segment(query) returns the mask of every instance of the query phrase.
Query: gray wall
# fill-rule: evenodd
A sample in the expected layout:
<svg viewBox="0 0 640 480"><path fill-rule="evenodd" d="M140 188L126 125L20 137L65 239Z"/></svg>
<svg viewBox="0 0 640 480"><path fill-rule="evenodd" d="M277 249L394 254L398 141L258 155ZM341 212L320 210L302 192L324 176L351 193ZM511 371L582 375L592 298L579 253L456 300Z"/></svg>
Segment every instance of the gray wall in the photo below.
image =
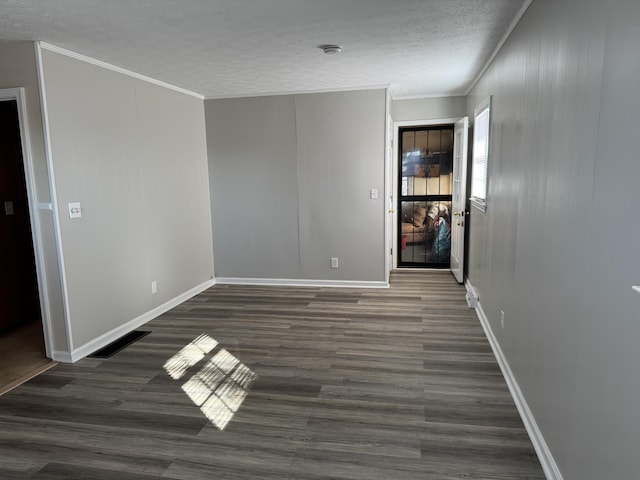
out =
<svg viewBox="0 0 640 480"><path fill-rule="evenodd" d="M384 166L385 90L344 92L205 101L211 182L216 277L384 282ZM340 269L330 269L330 257L339 257ZM368 199L371 188L379 189L378 200Z"/></svg>
<svg viewBox="0 0 640 480"><path fill-rule="evenodd" d="M154 85L54 52L43 50L43 72L50 132L51 152L60 218L61 236L68 297L68 318L73 341L70 349L75 350L212 278L213 268L204 110L202 100ZM82 202L83 216L79 219L68 219L67 203ZM155 280L159 289L156 295L151 293L151 283Z"/></svg>
<svg viewBox="0 0 640 480"><path fill-rule="evenodd" d="M466 116L466 97L462 96L454 97L440 97L416 99L398 100L392 100L391 105L391 116L395 122L403 121L426 120L452 118L460 118Z"/></svg>
<svg viewBox="0 0 640 480"><path fill-rule="evenodd" d="M298 200L295 107L293 95L243 99L205 101L210 168L212 208L215 228L213 234L217 276L249 277L270 276L274 278L299 278L298 231Z"/></svg>
<svg viewBox="0 0 640 480"><path fill-rule="evenodd" d="M0 88L24 87L27 113L27 124L35 187L30 200L32 206L45 205L51 202L41 111L41 106L35 50L33 42L1 42L0 47ZM42 305L47 311L51 328L51 344L49 345L51 352L68 350L66 333L58 258L57 254L52 211L45 207L35 209L36 215L34 228L39 227L42 243L41 257L42 261L41 280L46 283L47 289L41 291Z"/></svg>
<svg viewBox="0 0 640 480"><path fill-rule="evenodd" d="M535 0L468 100L468 113L488 94L493 96L488 208L485 214L473 209L470 220L470 282L478 291L481 305L552 453L566 479L637 478L638 466L637 454L640 443L640 383L638 375L640 360L640 298L630 287L640 284L640 225L636 209L640 203L640 163L637 150L638 113L640 109L640 58L636 48L640 43L640 3L633 1L599 2L558 0ZM499 326L500 309L505 311L505 330Z"/></svg>

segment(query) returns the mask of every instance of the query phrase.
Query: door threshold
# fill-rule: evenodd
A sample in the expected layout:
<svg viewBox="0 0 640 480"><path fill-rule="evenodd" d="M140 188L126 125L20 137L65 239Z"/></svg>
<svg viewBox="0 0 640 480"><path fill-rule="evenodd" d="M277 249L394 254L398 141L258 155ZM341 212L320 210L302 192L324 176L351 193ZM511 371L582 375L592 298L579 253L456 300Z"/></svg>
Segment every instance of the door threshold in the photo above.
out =
<svg viewBox="0 0 640 480"><path fill-rule="evenodd" d="M398 267L391 271L394 272L408 272L412 271L419 272L442 272L451 273L451 268L446 268L424 267L425 268L417 267Z"/></svg>
<svg viewBox="0 0 640 480"><path fill-rule="evenodd" d="M32 379L42 373L48 370L59 363L51 360L50 362L37 368L32 371L13 381L7 384L0 387L0 396L10 391Z"/></svg>

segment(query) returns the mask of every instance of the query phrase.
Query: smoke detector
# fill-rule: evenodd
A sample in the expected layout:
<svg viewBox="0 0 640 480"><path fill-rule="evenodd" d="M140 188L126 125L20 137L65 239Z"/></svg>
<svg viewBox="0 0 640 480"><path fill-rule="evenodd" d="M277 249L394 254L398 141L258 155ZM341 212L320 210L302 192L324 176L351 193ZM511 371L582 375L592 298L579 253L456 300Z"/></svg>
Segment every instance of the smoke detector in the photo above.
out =
<svg viewBox="0 0 640 480"><path fill-rule="evenodd" d="M340 53L342 51L342 47L338 45L332 44L323 44L325 45L320 45L319 48L323 50L325 54L333 55L334 54Z"/></svg>

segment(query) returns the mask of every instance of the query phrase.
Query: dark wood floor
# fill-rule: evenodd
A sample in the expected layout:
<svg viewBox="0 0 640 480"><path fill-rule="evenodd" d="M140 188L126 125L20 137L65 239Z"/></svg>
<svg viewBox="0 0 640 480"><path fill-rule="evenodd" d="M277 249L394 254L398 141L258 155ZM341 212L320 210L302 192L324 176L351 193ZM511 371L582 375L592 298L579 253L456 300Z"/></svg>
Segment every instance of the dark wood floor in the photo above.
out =
<svg viewBox="0 0 640 480"><path fill-rule="evenodd" d="M84 359L72 365L59 365L0 398L0 478L128 480L174 479L285 479L308 480L331 479L401 480L458 479L541 479L545 478L476 315L465 305L464 291L447 272L393 274L391 289L352 289L216 286L146 325L153 333L109 359ZM257 375L244 401L224 430L219 430L180 387L223 348ZM196 364L197 356L182 355L194 363L179 380L171 377L164 368L166 362L202 333L220 342Z"/></svg>

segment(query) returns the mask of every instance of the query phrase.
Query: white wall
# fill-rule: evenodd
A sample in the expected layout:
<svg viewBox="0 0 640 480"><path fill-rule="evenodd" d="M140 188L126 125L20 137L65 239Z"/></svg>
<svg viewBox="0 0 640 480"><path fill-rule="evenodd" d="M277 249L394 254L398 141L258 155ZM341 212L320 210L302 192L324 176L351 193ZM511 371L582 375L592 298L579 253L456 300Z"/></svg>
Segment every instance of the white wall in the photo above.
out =
<svg viewBox="0 0 640 480"><path fill-rule="evenodd" d="M72 342L69 348L74 358L106 343L113 334L157 308L191 290L207 284L213 276L213 261L203 100L180 93L43 48L42 67L57 201L66 285L68 325ZM82 219L69 219L67 207L68 202L82 202ZM157 281L158 294L151 293L151 281Z"/></svg>
<svg viewBox="0 0 640 480"><path fill-rule="evenodd" d="M46 160L35 48L33 42L0 42L0 88L8 88L23 87L25 92L26 108L26 121L28 132L22 132L23 136L28 133L33 172L34 187L30 201L35 216L32 220L34 230L39 230L41 241L41 251L36 250L36 255L41 262L39 271L41 303L51 328L49 343L50 354L54 351L63 351L68 350L58 258L56 247L52 210L47 207L51 200L49 184L49 174Z"/></svg>
<svg viewBox="0 0 640 480"><path fill-rule="evenodd" d="M384 151L386 96L385 89L206 101L206 108L214 232L214 245L217 277L372 282L384 282ZM330 257L339 257L340 269L330 269ZM371 201L368 191L373 188L379 189L379 198Z"/></svg>
<svg viewBox="0 0 640 480"><path fill-rule="evenodd" d="M640 4L635 1L598 2L589 0L579 3L566 0L535 0L512 35L468 98L468 115L485 96L493 95L488 208L486 214L472 208L470 220L469 280L477 290L484 311L547 444L565 479L637 478L638 467L637 452L640 441L640 383L637 376L640 363L640 298L630 287L640 283L640 224L637 220L637 208L640 203L640 164L637 151L637 120L640 109L640 60L636 46L640 44ZM499 326L500 309L505 311L505 330Z"/></svg>
<svg viewBox="0 0 640 480"><path fill-rule="evenodd" d="M406 121L424 120L454 118L460 118L466 116L466 97L462 96L454 97L441 97L414 99L398 100L392 100L391 105L391 116L395 122Z"/></svg>

